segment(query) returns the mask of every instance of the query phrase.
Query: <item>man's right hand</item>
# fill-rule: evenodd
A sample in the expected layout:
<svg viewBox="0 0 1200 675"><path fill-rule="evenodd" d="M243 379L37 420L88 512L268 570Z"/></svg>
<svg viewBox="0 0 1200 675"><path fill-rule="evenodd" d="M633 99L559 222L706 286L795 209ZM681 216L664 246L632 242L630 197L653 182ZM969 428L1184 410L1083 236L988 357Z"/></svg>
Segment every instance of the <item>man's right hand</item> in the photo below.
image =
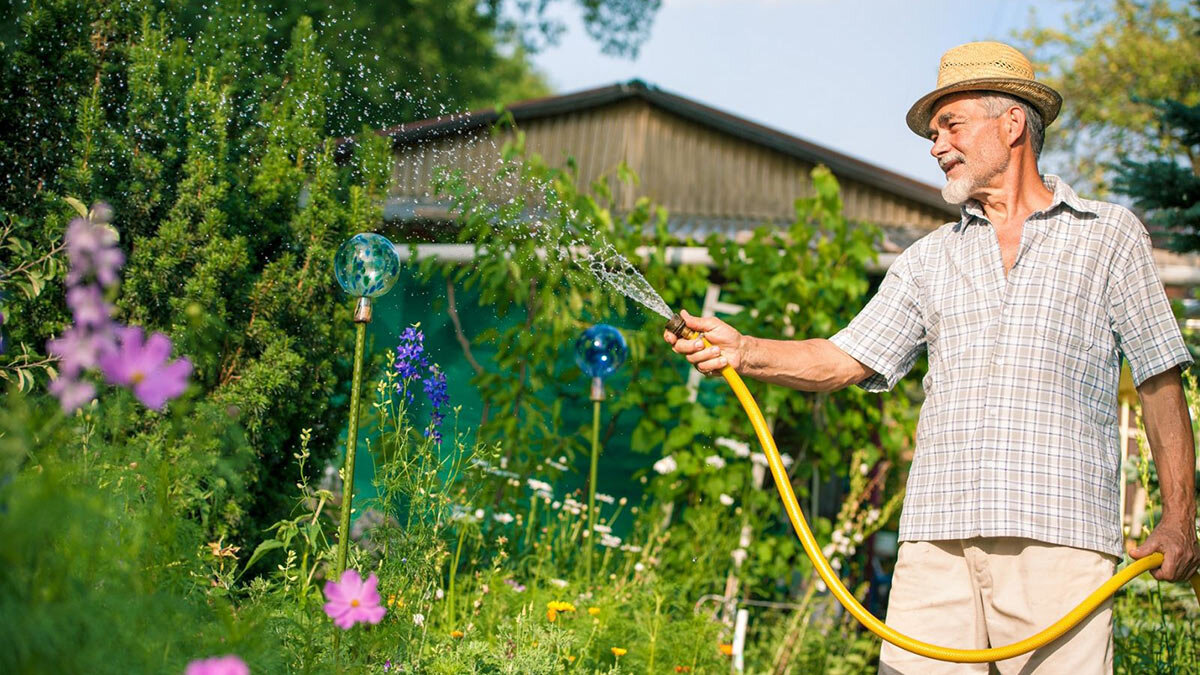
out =
<svg viewBox="0 0 1200 675"><path fill-rule="evenodd" d="M668 331L664 331L664 339L673 346L675 352L685 355L687 359L702 374L713 374L728 365L740 372L743 363L747 338L728 324L714 317L695 317L682 310L680 314L688 327L703 334L712 346L707 348L701 340L680 339Z"/></svg>

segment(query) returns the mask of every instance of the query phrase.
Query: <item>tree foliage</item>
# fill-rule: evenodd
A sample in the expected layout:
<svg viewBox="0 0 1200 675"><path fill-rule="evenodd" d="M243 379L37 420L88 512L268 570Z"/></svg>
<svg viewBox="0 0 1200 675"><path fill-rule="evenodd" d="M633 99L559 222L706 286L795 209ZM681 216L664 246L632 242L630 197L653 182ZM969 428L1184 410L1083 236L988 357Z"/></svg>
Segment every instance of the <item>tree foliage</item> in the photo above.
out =
<svg viewBox="0 0 1200 675"><path fill-rule="evenodd" d="M1161 158L1142 162L1125 159L1116 167L1115 191L1133 197L1136 206L1148 212L1147 224L1153 235L1157 235L1169 249L1185 252L1200 251L1200 173L1174 158ZM1188 106L1175 101L1166 101L1153 104L1158 113L1162 128L1193 156L1200 156L1200 105Z"/></svg>
<svg viewBox="0 0 1200 675"><path fill-rule="evenodd" d="M1018 35L1047 82L1065 98L1061 116L1048 130L1046 147L1066 179L1102 195L1112 186L1111 164L1121 158L1143 159L1155 155L1182 156L1196 169L1200 169L1200 157L1160 124L1154 110L1136 99L1175 100L1187 105L1200 104L1200 40L1197 36L1198 5L1167 0L1109 0L1101 3L1073 2L1061 30L1032 27Z"/></svg>

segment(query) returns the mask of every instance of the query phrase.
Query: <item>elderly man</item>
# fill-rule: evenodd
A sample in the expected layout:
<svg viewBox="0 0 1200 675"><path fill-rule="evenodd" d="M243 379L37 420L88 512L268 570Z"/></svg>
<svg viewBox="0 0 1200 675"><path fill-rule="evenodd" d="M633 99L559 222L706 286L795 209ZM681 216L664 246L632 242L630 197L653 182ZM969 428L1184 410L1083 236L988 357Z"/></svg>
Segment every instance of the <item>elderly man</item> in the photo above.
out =
<svg viewBox="0 0 1200 675"><path fill-rule="evenodd" d="M847 327L828 340L778 341L744 336L717 318L684 317L714 345L663 336L701 372L712 373L729 364L742 375L807 391L832 391L854 384L874 392L892 388L926 349L929 367L900 528L901 539L886 623L916 639L961 649L1003 646L1027 637L1054 622L1113 574L1123 549L1118 498L1121 465L1116 410L1121 354L1128 360L1140 397L1165 506L1158 526L1132 557L1163 552L1164 563L1154 576L1167 580L1185 580L1200 566L1196 529L1193 434L1179 372L1191 362L1154 265L1148 233L1135 216L1118 205L1079 198L1062 179L1037 172L1044 128L1060 109L1061 96L1034 78L1030 62L1014 48L998 43L972 43L949 50L942 58L937 88L915 103L906 118L910 129L933 142L931 153L946 174L945 200L962 205L961 218L922 238L897 257L875 296ZM1060 640L1038 651L994 664L1001 673L1102 673L1112 669L1111 604L1107 603ZM988 664L964 665L928 660L885 643L881 655L881 673L989 672Z"/></svg>

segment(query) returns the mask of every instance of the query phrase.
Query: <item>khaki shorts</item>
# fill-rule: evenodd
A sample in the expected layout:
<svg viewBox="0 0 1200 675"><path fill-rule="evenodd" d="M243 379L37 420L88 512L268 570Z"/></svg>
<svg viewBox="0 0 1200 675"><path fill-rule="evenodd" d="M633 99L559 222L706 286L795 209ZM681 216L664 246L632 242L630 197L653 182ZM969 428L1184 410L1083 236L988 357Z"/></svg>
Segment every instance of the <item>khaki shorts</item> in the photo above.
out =
<svg viewBox="0 0 1200 675"><path fill-rule="evenodd" d="M1115 573L1117 559L1108 554L1011 537L992 537L930 542L904 542L899 549L885 623L909 637L945 647L977 649L1006 646L1037 633L1059 619ZM1057 640L1038 650L992 664L961 664L922 658L884 641L881 652L879 673L886 675L932 675L943 673L1061 674L1086 675L1112 673L1112 604L1111 597L1086 619Z"/></svg>

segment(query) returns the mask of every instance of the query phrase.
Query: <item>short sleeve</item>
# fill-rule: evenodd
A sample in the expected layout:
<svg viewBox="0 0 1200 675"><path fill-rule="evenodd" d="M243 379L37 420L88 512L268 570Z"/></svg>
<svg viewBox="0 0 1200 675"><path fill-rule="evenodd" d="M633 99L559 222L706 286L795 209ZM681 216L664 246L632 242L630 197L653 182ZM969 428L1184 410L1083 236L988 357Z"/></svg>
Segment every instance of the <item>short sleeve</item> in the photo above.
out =
<svg viewBox="0 0 1200 675"><path fill-rule="evenodd" d="M915 245L901 253L889 270L875 295L855 318L843 329L829 339L832 343L876 373L857 384L864 389L873 392L890 390L912 367L925 345L925 329L921 304L920 277L916 269L918 259Z"/></svg>
<svg viewBox="0 0 1200 675"><path fill-rule="evenodd" d="M1190 366L1192 360L1171 307L1153 259L1150 237L1145 228L1132 214L1126 214L1133 224L1115 257L1109 280L1109 320L1118 347L1129 363L1135 386L1139 386L1148 378L1175 366Z"/></svg>

